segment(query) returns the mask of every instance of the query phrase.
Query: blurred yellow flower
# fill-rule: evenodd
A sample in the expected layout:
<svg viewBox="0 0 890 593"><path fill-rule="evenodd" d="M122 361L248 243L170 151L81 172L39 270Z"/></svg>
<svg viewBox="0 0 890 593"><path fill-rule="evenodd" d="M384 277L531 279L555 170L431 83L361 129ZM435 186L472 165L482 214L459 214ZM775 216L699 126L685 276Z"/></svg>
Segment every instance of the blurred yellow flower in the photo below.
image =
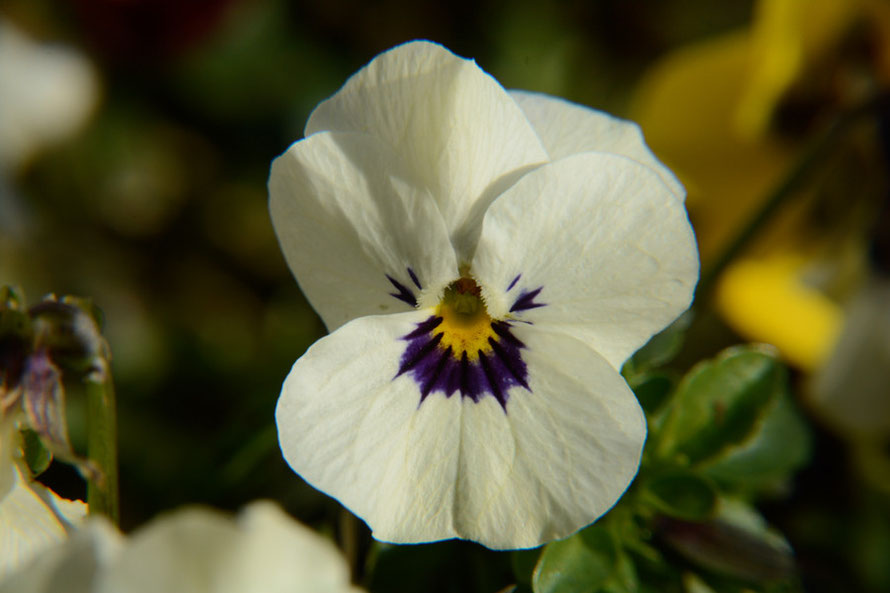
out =
<svg viewBox="0 0 890 593"><path fill-rule="evenodd" d="M707 268L762 205L769 192L783 180L811 135L846 109L859 104L890 82L890 4L880 0L762 0L757 4L751 27L679 49L658 62L640 83L632 111L653 151L678 174L688 191L687 203L700 245L703 267ZM806 197L783 211L746 257L735 261L720 278L716 291L716 305L727 322L745 338L775 344L788 362L810 372L820 366L831 353L844 320L839 303L806 277L822 264L813 259L815 253L832 256L823 236L816 237L816 249L805 232L810 200Z"/></svg>

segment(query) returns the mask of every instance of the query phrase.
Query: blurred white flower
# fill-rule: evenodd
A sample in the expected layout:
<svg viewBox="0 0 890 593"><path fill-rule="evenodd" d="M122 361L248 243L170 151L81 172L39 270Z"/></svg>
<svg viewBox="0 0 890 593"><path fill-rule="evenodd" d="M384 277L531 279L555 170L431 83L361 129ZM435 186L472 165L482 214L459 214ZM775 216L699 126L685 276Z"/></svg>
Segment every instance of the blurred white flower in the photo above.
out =
<svg viewBox="0 0 890 593"><path fill-rule="evenodd" d="M547 95L507 91L474 64L431 42L411 42L379 55L311 114L304 138L273 162L269 183L271 216L286 259L306 295L332 332L297 361L285 382L277 409L278 438L289 465L312 485L332 495L369 523L377 539L402 543L467 538L497 549L531 547L571 534L606 512L622 494L637 471L646 433L645 416L618 370L629 356L688 307L699 270L695 241L684 207L682 186L646 147L636 125Z"/></svg>
<svg viewBox="0 0 890 593"><path fill-rule="evenodd" d="M21 166L42 147L61 140L75 132L86 120L95 106L99 96L98 75L87 58L73 49L59 45L42 44L34 41L8 21L0 17L0 176Z"/></svg>
<svg viewBox="0 0 890 593"><path fill-rule="evenodd" d="M332 543L294 520L270 502L257 502L246 507L234 520L218 512L202 508L183 509L161 516L125 538L101 518L93 520L65 543L48 552L5 581L0 582L0 593L242 593L255 591L265 593L358 593L358 589L351 585L346 562Z"/></svg>

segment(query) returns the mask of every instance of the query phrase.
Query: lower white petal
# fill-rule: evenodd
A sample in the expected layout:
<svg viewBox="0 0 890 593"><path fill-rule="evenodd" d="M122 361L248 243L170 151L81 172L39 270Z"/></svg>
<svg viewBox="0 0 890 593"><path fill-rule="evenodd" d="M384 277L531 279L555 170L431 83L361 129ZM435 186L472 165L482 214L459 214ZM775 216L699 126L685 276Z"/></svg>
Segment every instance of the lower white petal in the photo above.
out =
<svg viewBox="0 0 890 593"><path fill-rule="evenodd" d="M430 314L428 310L382 317L357 319L317 343L295 364L284 385L276 414L281 448L290 466L312 485L333 496L370 524L376 538L399 543L414 543L461 537L498 549L532 547L569 534L596 519L614 504L636 473L645 436L645 419L634 397L619 373L581 341L561 334L510 326L524 343L521 356L528 368L517 381L490 380L482 390L477 384L429 379L429 374L404 372L408 339ZM506 367L490 367L485 372L506 373Z"/></svg>
<svg viewBox="0 0 890 593"><path fill-rule="evenodd" d="M516 327L515 334L528 347L522 354L529 368L529 390L514 386L504 413L489 397L486 406L465 402L460 448L461 456L457 522L460 535L497 549L533 547L550 540L566 537L604 514L619 498L637 473L646 433L645 416L623 378L607 362L579 340L557 333L543 332L536 328Z"/></svg>

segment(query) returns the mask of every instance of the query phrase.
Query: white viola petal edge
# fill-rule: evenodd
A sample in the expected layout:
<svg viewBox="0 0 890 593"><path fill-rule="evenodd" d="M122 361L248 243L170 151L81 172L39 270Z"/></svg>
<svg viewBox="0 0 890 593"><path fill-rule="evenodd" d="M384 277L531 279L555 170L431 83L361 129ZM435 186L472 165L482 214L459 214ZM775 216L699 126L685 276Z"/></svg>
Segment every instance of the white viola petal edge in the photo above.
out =
<svg viewBox="0 0 890 593"><path fill-rule="evenodd" d="M510 89L510 94L524 112L535 129L553 161L582 152L604 152L625 156L653 169L681 202L685 199L685 189L672 171L659 161L646 144L642 131L638 124L561 98L539 93Z"/></svg>

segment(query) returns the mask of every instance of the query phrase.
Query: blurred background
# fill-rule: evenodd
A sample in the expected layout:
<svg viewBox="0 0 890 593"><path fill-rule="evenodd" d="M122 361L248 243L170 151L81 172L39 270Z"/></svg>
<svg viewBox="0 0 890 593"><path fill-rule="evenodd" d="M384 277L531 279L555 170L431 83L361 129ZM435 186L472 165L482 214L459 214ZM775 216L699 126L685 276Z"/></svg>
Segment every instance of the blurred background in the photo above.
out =
<svg viewBox="0 0 890 593"><path fill-rule="evenodd" d="M810 460L792 481L760 506L794 546L808 591L886 591L890 589L890 208L888 200L888 84L890 80L890 8L884 0L779 0L719 2L704 0L479 1L442 3L256 0L1 0L0 5L0 283L20 286L31 304L48 293L88 296L103 310L118 395L123 528L133 528L165 509L196 502L232 510L255 498L273 498L306 523L333 532L339 512L338 504L307 486L286 467L279 454L272 415L282 381L296 357L325 332L284 264L268 218L266 184L270 161L300 137L309 112L374 55L403 41L428 37L475 61L507 87L546 92L640 122L651 147L683 180L702 255L703 277L684 347L675 364L680 371L732 344L748 341L774 344L791 369L792 388L814 434ZM84 484L71 467L54 463L42 479L68 497L84 497ZM83 403L69 401L74 447L84 450Z"/></svg>

